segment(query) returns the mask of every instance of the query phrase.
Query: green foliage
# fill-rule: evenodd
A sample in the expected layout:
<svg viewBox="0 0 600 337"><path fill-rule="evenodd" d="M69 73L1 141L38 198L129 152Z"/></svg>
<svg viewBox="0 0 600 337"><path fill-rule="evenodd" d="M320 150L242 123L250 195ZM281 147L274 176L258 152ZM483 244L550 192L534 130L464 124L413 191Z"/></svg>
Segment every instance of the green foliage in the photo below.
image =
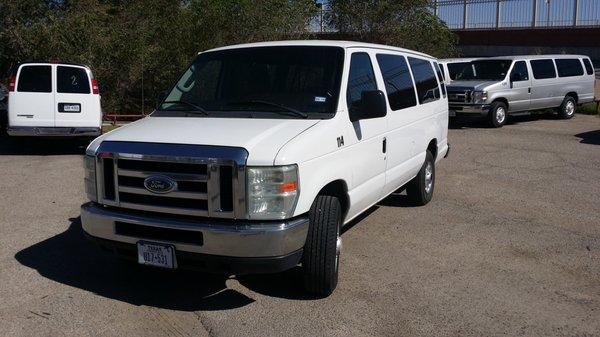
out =
<svg viewBox="0 0 600 337"><path fill-rule="evenodd" d="M257 41L308 38L307 26L318 10L312 0L47 0L0 0L0 77L6 77L11 66L22 61L55 59L89 65L100 83L103 110L113 113L135 113L151 111L158 92L168 89L198 52L219 46ZM453 51L454 37L443 24L428 11L428 0L351 1L333 0L333 4L338 13L330 18L342 32L357 30L362 40L406 47L438 55L447 55Z"/></svg>
<svg viewBox="0 0 600 337"><path fill-rule="evenodd" d="M455 45L457 37L433 13L432 1L428 0L330 0L332 10L328 18L330 25L338 29L340 33L355 36L362 41L379 43L407 48L423 52L438 57L447 57L456 55Z"/></svg>

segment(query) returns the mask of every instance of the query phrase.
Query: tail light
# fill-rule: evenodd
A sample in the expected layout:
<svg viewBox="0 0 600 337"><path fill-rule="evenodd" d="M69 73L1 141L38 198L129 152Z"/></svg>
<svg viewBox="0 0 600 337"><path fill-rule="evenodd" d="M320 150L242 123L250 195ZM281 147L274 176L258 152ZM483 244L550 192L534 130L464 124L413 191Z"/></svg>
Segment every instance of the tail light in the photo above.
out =
<svg viewBox="0 0 600 337"><path fill-rule="evenodd" d="M10 77L9 84L9 89L8 87L9 92L14 92L16 87L16 77L17 76L13 75Z"/></svg>
<svg viewBox="0 0 600 337"><path fill-rule="evenodd" d="M94 77L92 80L92 93L96 95L100 94L99 93L99 89L97 81Z"/></svg>

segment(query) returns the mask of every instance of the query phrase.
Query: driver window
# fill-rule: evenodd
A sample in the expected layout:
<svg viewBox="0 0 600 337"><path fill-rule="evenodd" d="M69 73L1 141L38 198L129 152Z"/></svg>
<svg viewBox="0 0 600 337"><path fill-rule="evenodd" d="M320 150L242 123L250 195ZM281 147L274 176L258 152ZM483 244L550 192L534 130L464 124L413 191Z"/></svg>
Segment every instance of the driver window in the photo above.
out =
<svg viewBox="0 0 600 337"><path fill-rule="evenodd" d="M513 81L525 81L529 80L529 76L527 67L525 61L517 61L514 66L511 72L510 79Z"/></svg>
<svg viewBox="0 0 600 337"><path fill-rule="evenodd" d="M375 76L369 54L362 52L359 53L353 53L351 58L347 91L347 99L348 109L351 109L360 105L361 97L363 91L368 91L377 90L377 86Z"/></svg>

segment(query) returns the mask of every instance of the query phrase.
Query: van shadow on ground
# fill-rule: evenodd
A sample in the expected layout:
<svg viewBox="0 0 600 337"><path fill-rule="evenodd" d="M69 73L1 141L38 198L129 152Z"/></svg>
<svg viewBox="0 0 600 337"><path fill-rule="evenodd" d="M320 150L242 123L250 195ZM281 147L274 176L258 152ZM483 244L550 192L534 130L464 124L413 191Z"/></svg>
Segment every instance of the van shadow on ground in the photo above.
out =
<svg viewBox="0 0 600 337"><path fill-rule="evenodd" d="M581 138L580 143L585 144L600 145L600 129L596 130L577 134L575 137Z"/></svg>
<svg viewBox="0 0 600 337"><path fill-rule="evenodd" d="M70 219L70 225L66 231L22 250L15 254L15 259L23 265L37 270L40 275L57 282L91 292L104 297L136 305L142 305L182 311L208 311L238 308L253 303L255 300L235 290L227 288L226 283L229 276L208 274L195 271L181 270L170 271L140 266L130 261L121 260L102 250L84 237L79 217ZM237 280L244 286L253 291L264 295L296 300L307 300L316 299L303 291L301 269L297 267L279 274L252 275L238 276ZM356 219L347 230L360 221Z"/></svg>
<svg viewBox="0 0 600 337"><path fill-rule="evenodd" d="M84 154L86 148L89 143L89 139L75 138L46 138L24 137L18 137L0 136L0 155L32 155L36 156L57 155L73 155Z"/></svg>
<svg viewBox="0 0 600 337"><path fill-rule="evenodd" d="M449 129L468 129L487 128L491 128L488 123L487 118L478 116L474 117L467 117L462 116L456 117L449 123ZM514 116L508 116L506 123L506 125L513 125L535 121L542 120L556 120L560 119L556 114L548 112L536 112L528 115Z"/></svg>

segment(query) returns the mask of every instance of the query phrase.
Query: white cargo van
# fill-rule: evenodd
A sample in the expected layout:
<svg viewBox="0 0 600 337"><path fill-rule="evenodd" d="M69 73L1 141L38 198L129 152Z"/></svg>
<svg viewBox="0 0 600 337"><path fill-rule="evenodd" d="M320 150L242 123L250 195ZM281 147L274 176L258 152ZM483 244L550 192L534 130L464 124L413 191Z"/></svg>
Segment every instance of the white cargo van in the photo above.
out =
<svg viewBox="0 0 600 337"><path fill-rule="evenodd" d="M8 134L12 136L78 136L87 137L100 135L102 118L98 85L89 68L82 65L59 63L24 63L17 66L11 77L9 84L8 111Z"/></svg>
<svg viewBox="0 0 600 337"><path fill-rule="evenodd" d="M406 186L409 200L415 205L426 205L432 198L435 182L435 166L449 151L447 139L448 103L436 60L422 53L388 46L336 41L285 41L232 46L201 52L150 116L99 137L85 151L85 185L89 202L81 206L81 220L85 234L105 248L141 264L169 268L195 268L231 274L279 272L302 264L306 290L321 295L328 295L336 288L342 242L341 227L402 186Z"/></svg>

